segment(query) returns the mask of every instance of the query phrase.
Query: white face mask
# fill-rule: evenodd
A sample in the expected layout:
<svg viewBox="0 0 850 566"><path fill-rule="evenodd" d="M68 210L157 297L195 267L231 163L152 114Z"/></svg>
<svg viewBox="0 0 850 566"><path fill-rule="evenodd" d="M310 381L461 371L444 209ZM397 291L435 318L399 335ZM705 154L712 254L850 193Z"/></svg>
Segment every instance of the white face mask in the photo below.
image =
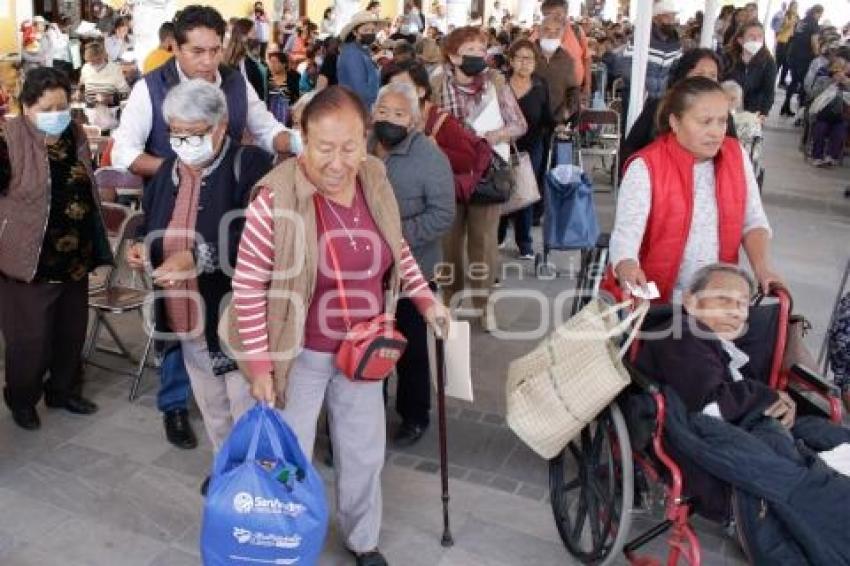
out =
<svg viewBox="0 0 850 566"><path fill-rule="evenodd" d="M543 51L549 53L553 53L560 45L560 39L556 38L544 38L540 40L540 44Z"/></svg>
<svg viewBox="0 0 850 566"><path fill-rule="evenodd" d="M172 140L171 144L172 148L183 163L190 166L196 166L211 161L215 154L211 134L205 134L202 143L196 147L190 145L184 141L176 148Z"/></svg>
<svg viewBox="0 0 850 566"><path fill-rule="evenodd" d="M760 51L763 47L764 43L759 41L748 41L743 44L743 48L752 55L754 55Z"/></svg>

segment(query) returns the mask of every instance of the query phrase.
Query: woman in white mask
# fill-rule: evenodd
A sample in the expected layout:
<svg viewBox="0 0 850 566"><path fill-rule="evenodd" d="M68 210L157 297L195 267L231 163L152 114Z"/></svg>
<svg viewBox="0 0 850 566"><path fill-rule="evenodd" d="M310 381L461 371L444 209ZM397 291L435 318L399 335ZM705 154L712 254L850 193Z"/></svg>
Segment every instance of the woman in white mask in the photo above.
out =
<svg viewBox="0 0 850 566"><path fill-rule="evenodd" d="M183 82L170 90L161 108L170 130L170 143L177 156L166 160L146 187L143 202L145 222L139 235L145 239L129 248L127 259L131 267L139 270L148 269L155 285L155 326L164 349L181 348L193 392L213 448L217 451L240 415L253 404L246 381L232 360L221 349L216 332L221 303L231 290L231 275L244 222L240 211L248 204L251 187L271 169L272 156L253 146L241 146L227 135L228 111L223 91L207 81L196 79Z"/></svg>
<svg viewBox="0 0 850 566"><path fill-rule="evenodd" d="M764 28L757 22L752 22L741 27L724 55L724 72L723 80L733 80L739 84L743 91L743 110L758 114L764 119L769 113L774 101L777 68L774 58L764 44Z"/></svg>
<svg viewBox="0 0 850 566"><path fill-rule="evenodd" d="M0 329L5 338L5 385L3 396L17 426L29 430L39 429L40 421L36 406L43 395L46 406L79 414L93 414L98 407L81 395L82 383L79 367L88 321L88 273L99 266L111 263L112 256L100 212L98 195L93 177L89 145L80 126L72 122L69 107L71 85L66 75L57 69L42 67L27 72L19 97L23 111L21 115L7 119L0 134Z"/></svg>

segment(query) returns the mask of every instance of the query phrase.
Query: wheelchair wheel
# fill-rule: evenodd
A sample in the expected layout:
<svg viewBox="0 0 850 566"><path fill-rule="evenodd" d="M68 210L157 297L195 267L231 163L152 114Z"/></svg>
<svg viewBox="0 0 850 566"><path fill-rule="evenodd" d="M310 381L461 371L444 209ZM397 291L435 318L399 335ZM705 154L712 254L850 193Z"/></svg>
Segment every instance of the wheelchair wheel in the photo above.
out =
<svg viewBox="0 0 850 566"><path fill-rule="evenodd" d="M610 405L571 442L560 455L550 461L550 498L558 532L570 554L585 564L609 564L618 558L629 534L634 493L633 461L628 432L622 413L615 402Z"/></svg>

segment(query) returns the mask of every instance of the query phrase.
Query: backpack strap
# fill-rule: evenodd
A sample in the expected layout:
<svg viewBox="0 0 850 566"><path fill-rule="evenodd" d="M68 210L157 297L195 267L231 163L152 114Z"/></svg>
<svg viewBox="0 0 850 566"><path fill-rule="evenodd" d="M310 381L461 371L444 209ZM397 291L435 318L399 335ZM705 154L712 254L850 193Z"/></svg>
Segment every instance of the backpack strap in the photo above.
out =
<svg viewBox="0 0 850 566"><path fill-rule="evenodd" d="M430 139L436 143L436 137L439 131L449 115L449 113L445 111L438 111L438 117L434 123L426 134L428 135Z"/></svg>
<svg viewBox="0 0 850 566"><path fill-rule="evenodd" d="M241 167L243 151L245 146L240 145L237 149L234 156L233 165L233 173L237 188L239 186L241 177Z"/></svg>

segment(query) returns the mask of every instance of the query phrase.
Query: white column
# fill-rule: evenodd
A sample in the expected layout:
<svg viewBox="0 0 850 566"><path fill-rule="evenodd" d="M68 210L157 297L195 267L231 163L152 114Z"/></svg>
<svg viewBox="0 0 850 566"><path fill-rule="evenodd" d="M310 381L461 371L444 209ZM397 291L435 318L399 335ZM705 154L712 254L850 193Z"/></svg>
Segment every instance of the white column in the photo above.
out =
<svg viewBox="0 0 850 566"><path fill-rule="evenodd" d="M141 68L148 54L159 46L158 32L161 25L165 22L173 19L176 9L174 0L137 0L133 5L133 22L144 22L144 25L134 25L134 52L136 57L137 65Z"/></svg>
<svg viewBox="0 0 850 566"><path fill-rule="evenodd" d="M707 48L713 48L713 44L714 30L719 12L719 0L706 0L705 4L703 24L701 32L700 43L700 47Z"/></svg>
<svg viewBox="0 0 850 566"><path fill-rule="evenodd" d="M568 0L568 15L571 19L575 20L581 18L581 9L583 0Z"/></svg>
<svg viewBox="0 0 850 566"><path fill-rule="evenodd" d="M447 0L446 5L446 11L447 21L449 26L461 27L468 24L469 18L469 14L471 7L471 0Z"/></svg>
<svg viewBox="0 0 850 566"><path fill-rule="evenodd" d="M524 21L524 27L530 27L532 24L537 4L537 0L518 0L517 5L516 21L523 25Z"/></svg>
<svg viewBox="0 0 850 566"><path fill-rule="evenodd" d="M775 33L771 27L771 21L773 14L777 9L778 3L773 0L767 0L765 11L762 17L762 22L764 26L765 38L765 45L773 52L775 45Z"/></svg>
<svg viewBox="0 0 850 566"><path fill-rule="evenodd" d="M639 0L630 0L629 5L629 10L628 17L629 21L633 23L636 22L639 3Z"/></svg>
<svg viewBox="0 0 850 566"><path fill-rule="evenodd" d="M618 10L619 0L605 0L602 14L603 20L612 21L616 21L617 17Z"/></svg>
<svg viewBox="0 0 850 566"><path fill-rule="evenodd" d="M633 20L634 26L634 53L631 70L630 96L626 132L627 134L643 108L645 95L646 73L651 30L652 12L652 0L639 0L637 13Z"/></svg>

